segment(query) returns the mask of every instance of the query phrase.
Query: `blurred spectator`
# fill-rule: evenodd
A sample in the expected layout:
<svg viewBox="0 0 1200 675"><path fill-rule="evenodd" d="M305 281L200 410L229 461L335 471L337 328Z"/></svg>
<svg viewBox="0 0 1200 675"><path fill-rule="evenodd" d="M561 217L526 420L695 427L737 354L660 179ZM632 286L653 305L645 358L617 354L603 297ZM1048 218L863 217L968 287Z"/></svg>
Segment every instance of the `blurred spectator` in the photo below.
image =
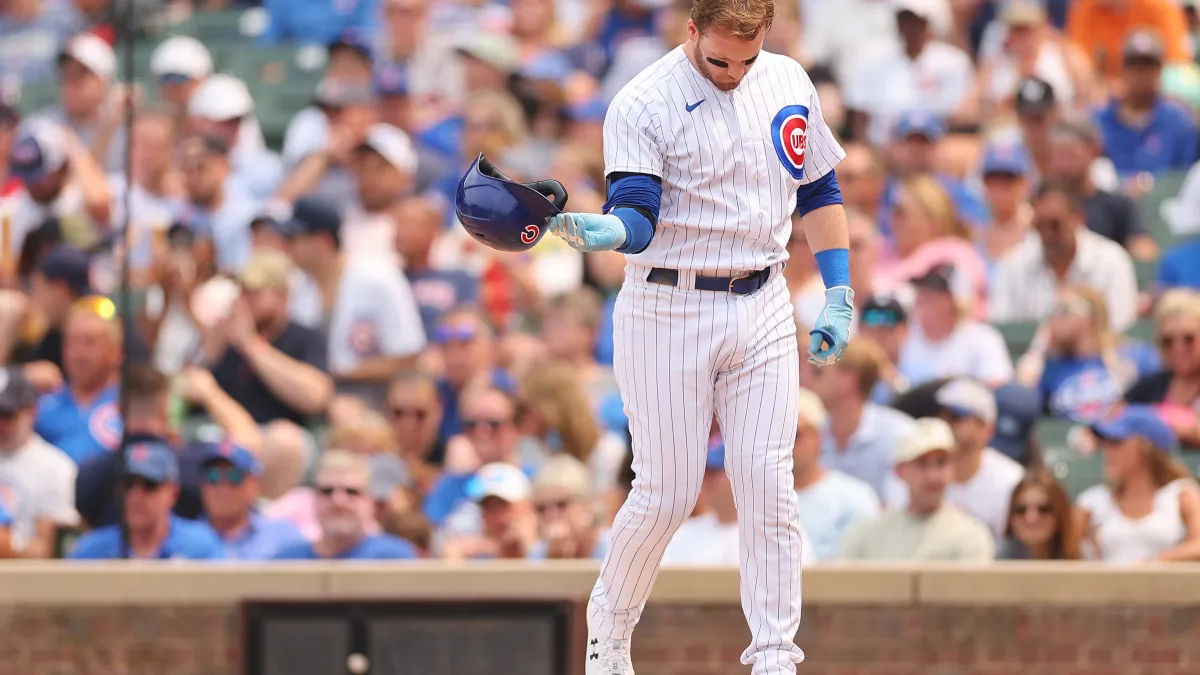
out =
<svg viewBox="0 0 1200 675"><path fill-rule="evenodd" d="M81 27L78 16L69 10L69 0L8 0L0 17L0 71L14 75L21 82L45 81L51 78L61 49L68 38Z"/></svg>
<svg viewBox="0 0 1200 675"><path fill-rule="evenodd" d="M204 458L202 466L203 474L202 495L207 523L223 544L226 558L241 560L271 560L281 550L296 545L304 539L297 527L286 521L270 519L261 515L256 507L261 495L262 464L251 451L227 442L214 444Z"/></svg>
<svg viewBox="0 0 1200 675"><path fill-rule="evenodd" d="M8 512L3 505L0 505L0 559L5 559L14 557L14 552L11 545L11 532L12 516Z"/></svg>
<svg viewBox="0 0 1200 675"><path fill-rule="evenodd" d="M954 267L939 265L911 283L917 290L908 337L901 349L898 370L913 386L942 376L965 376L977 378L994 387L1012 379L1013 367L1004 339L994 326L969 318L971 295L966 282Z"/></svg>
<svg viewBox="0 0 1200 675"><path fill-rule="evenodd" d="M355 149L352 169L357 187L357 202L350 205L344 213L344 249L347 254L394 254L397 229L406 225L396 218L400 199L410 192L417 167L417 156L408 135L396 128L386 124L376 124L368 128L364 141Z"/></svg>
<svg viewBox="0 0 1200 675"><path fill-rule="evenodd" d="M1162 67L1164 52L1163 44L1154 33L1142 29L1128 36L1123 53L1122 82L1124 91L1122 98L1113 100L1096 115L1106 154L1111 157L1122 180L1140 179L1144 175L1156 176L1168 171L1187 169L1196 161L1199 149L1196 125L1186 110L1161 96ZM1172 6L1169 10L1179 15L1179 10Z"/></svg>
<svg viewBox="0 0 1200 675"><path fill-rule="evenodd" d="M306 197L295 204L290 218L278 225L290 239L289 250L295 266L305 273L302 283L292 285L290 313L297 323L319 329L328 338L328 367L340 394L354 394L375 402L380 402L392 377L413 363L426 342L415 300L407 281L393 259L386 256L361 256L354 258L343 252L343 219L330 203Z"/></svg>
<svg viewBox="0 0 1200 675"><path fill-rule="evenodd" d="M6 198L17 191L21 186L21 181L10 172L11 151L13 146L17 128L21 121L21 116L18 110L8 98L0 95L0 198Z"/></svg>
<svg viewBox="0 0 1200 675"><path fill-rule="evenodd" d="M594 482L585 465L577 459L564 454L558 454L547 459L538 471L533 481L533 500L539 519L540 542L528 553L530 559L603 559L608 545L605 529L601 527L597 515L598 505L595 500Z"/></svg>
<svg viewBox="0 0 1200 675"><path fill-rule="evenodd" d="M840 471L827 469L820 464L821 434L828 421L828 414L819 397L810 390L801 388L798 399L798 428L793 451L795 482L801 526L812 545L811 550L813 559L822 561L835 559L847 530L860 520L877 516L881 508L879 498L869 484Z"/></svg>
<svg viewBox="0 0 1200 675"><path fill-rule="evenodd" d="M183 179L186 201L178 216L191 230L194 235L212 249L218 269L228 274L237 274L247 262L251 253L251 222L259 212L259 205L241 188L242 184L231 172L230 148L223 139L211 136L190 136L179 145L179 166Z"/></svg>
<svg viewBox="0 0 1200 675"><path fill-rule="evenodd" d="M74 487L77 468L69 457L33 432L37 393L20 369L10 367L0 370L0 507L10 515L10 548L23 558L49 558L53 556L57 527L74 527L79 519L74 506Z"/></svg>
<svg viewBox="0 0 1200 675"><path fill-rule="evenodd" d="M1136 379L1155 371L1159 365L1156 356L1148 346L1125 342L1111 330L1104 298L1099 292L1087 287L1063 287L1052 316L1043 323L1034 342L1018 364L1017 381L1038 390L1045 410L1050 414L1086 422L1104 419L1121 401L1125 391Z"/></svg>
<svg viewBox="0 0 1200 675"><path fill-rule="evenodd" d="M1025 77L1017 89L1014 105L1021 138L1033 161L1034 169L1029 178L1035 185L1041 176L1049 172L1054 153L1050 145L1051 131L1058 128L1064 117L1052 86L1047 82L1037 77ZM1088 167L1089 179L1095 188L1111 192L1121 189L1120 179L1110 159L1104 156L1096 156ZM1098 133L1093 127L1092 136L1099 139Z"/></svg>
<svg viewBox="0 0 1200 675"><path fill-rule="evenodd" d="M430 0L380 0L383 25L377 38L376 61L384 68L391 66L401 68L410 79L413 91L420 104L440 105L458 82L458 65L450 52L451 46L442 34L431 29L429 22Z"/></svg>
<svg viewBox="0 0 1200 675"><path fill-rule="evenodd" d="M519 464L520 459L517 454L518 431L516 425L516 404L510 396L499 390L480 387L464 395L463 402L462 435L451 439L446 450L445 472L427 496L423 506L424 513L435 526L439 526L463 506L468 497L472 480L481 466L497 463ZM472 509L467 509L465 530L475 526Z"/></svg>
<svg viewBox="0 0 1200 675"><path fill-rule="evenodd" d="M365 457L341 450L329 450L323 457L314 480L316 495L316 513L321 529L321 538L312 543L306 541L279 548L275 558L280 560L299 559L371 559L375 560L410 559L416 557L416 550L410 542L391 535L379 533L369 534L364 523L374 520L374 505L369 490L372 472Z"/></svg>
<svg viewBox="0 0 1200 675"><path fill-rule="evenodd" d="M869 402L870 395L876 386L886 357L876 342L860 337L850 342L841 360L835 365L819 368L802 366L802 382L820 398L829 416L829 422L822 430L820 463L828 469L837 470L870 484L878 496L882 496L886 478L892 470L897 438L911 429L912 419L898 411Z"/></svg>
<svg viewBox="0 0 1200 675"><path fill-rule="evenodd" d="M456 307L474 304L478 299L478 281L474 276L461 269L434 267L431 261L432 249L438 237L444 232L442 212L429 197L417 196L402 199L394 208L395 234L395 248L401 259L405 276L408 280L420 312L425 333L432 336L445 313Z"/></svg>
<svg viewBox="0 0 1200 675"><path fill-rule="evenodd" d="M990 225L978 233L982 250L988 262L993 265L1020 245L1031 234L1032 207L1029 202L1030 186L1029 176L1033 170L1032 161L1023 145L1018 142L1002 142L994 141L987 146L981 169L985 197L992 216Z"/></svg>
<svg viewBox="0 0 1200 675"><path fill-rule="evenodd" d="M1037 322L1049 317L1057 300L1057 289L1064 284L1091 286L1105 295L1111 326L1115 331L1124 331L1136 318L1137 285L1131 257L1120 245L1087 229L1084 224L1085 210L1080 198L1066 186L1051 181L1039 187L1035 195L1033 228L1039 237L1029 238L998 264L993 279L990 307L991 320L997 322Z"/></svg>
<svg viewBox="0 0 1200 675"><path fill-rule="evenodd" d="M992 537L984 525L946 501L945 494L953 475L954 436L948 424L936 418L922 418L900 438L894 460L896 473L908 488L909 498L906 508L886 511L873 519L861 521L846 533L840 557L849 560L944 561L983 562L993 559L995 547Z"/></svg>
<svg viewBox="0 0 1200 675"><path fill-rule="evenodd" d="M90 151L106 172L120 171L124 161L126 127L122 126L128 97L134 97L135 102L139 94L122 84L114 84L117 64L116 56L110 44L92 33L80 33L68 39L59 56L59 104L35 112L34 117L49 119L70 129Z"/></svg>
<svg viewBox="0 0 1200 675"><path fill-rule="evenodd" d="M189 132L219 138L229 150L230 174L228 181L253 199L259 201L268 199L282 180L283 168L278 156L266 149L255 114L254 100L244 81L227 74L219 73L206 78L196 89L188 101Z"/></svg>
<svg viewBox="0 0 1200 675"><path fill-rule="evenodd" d="M45 255L30 278L30 305L37 312L40 338L33 347L24 374L42 394L58 389L63 383L63 327L74 303L90 292L90 258L84 251L60 244Z"/></svg>
<svg viewBox="0 0 1200 675"><path fill-rule="evenodd" d="M475 382L485 381L507 391L515 390L515 383L505 371L496 366L496 352L494 331L477 311L467 308L459 308L446 313L434 335L434 340L438 346L444 372L438 383L438 390L444 413L438 438L445 441L462 430L459 408L460 398L467 386Z"/></svg>
<svg viewBox="0 0 1200 675"><path fill-rule="evenodd" d="M844 143L845 158L837 164L837 169L845 207L858 210L873 220L880 214L884 203L884 196L888 185L886 168L879 152L875 147L860 141Z"/></svg>
<svg viewBox="0 0 1200 675"><path fill-rule="evenodd" d="M1033 389L1022 385L1017 382L1009 382L993 390L997 404L997 417L994 434L989 445L1024 466L1030 466L1040 458L1041 449L1035 436L1035 424L1039 421L1041 414L1041 404L1038 393Z"/></svg>
<svg viewBox="0 0 1200 675"><path fill-rule="evenodd" d="M1200 447L1200 291L1189 289L1179 289L1168 292L1161 298L1155 310L1155 330L1162 357L1164 370L1142 377L1125 393L1126 403L1155 405L1182 444L1192 447Z"/></svg>
<svg viewBox="0 0 1200 675"><path fill-rule="evenodd" d="M1156 289L1160 294L1172 288L1181 287L1200 290L1200 265L1196 265L1194 261L1200 260L1200 237L1195 239L1177 244L1165 252L1159 264L1156 280Z"/></svg>
<svg viewBox="0 0 1200 675"><path fill-rule="evenodd" d="M988 527L997 542L1005 532L1010 498L1013 490L1024 474L1021 464L988 446L997 422L996 396L984 385L968 378L958 378L947 383L937 390L936 401L942 409L942 416L950 425L955 441L952 456L952 476L945 492L945 501L972 516ZM897 481L892 484L896 489L887 500L888 508L905 508L909 495L905 486Z"/></svg>
<svg viewBox="0 0 1200 675"><path fill-rule="evenodd" d="M129 558L148 559L217 559L225 557L222 545L212 530L203 524L183 519L171 514L179 493L179 466L174 452L161 442L146 441L130 445L126 451L123 520L128 539L122 543L124 536L122 525L107 525L88 532L79 539L68 557L76 559L117 559L126 551Z"/></svg>
<svg viewBox="0 0 1200 675"><path fill-rule="evenodd" d="M194 37L183 35L173 35L162 41L152 53L149 67L151 75L155 78L161 100L165 106L167 113L177 130L186 130L189 102L193 94L203 81L214 73L214 65L212 55L206 46Z"/></svg>
<svg viewBox="0 0 1200 675"><path fill-rule="evenodd" d="M997 548L996 558L1000 560L1077 560L1081 558L1080 543L1073 516L1069 497L1048 468L1038 467L1030 470L1013 490L1009 507L1004 539Z"/></svg>
<svg viewBox="0 0 1200 675"><path fill-rule="evenodd" d="M1137 260L1152 260L1157 257L1158 247L1142 220L1138 204L1128 195L1097 188L1093 181L1091 168L1102 152L1102 143L1097 131L1090 121L1079 120L1062 122L1052 129L1049 136L1049 154L1046 174L1048 179L1057 181L1069 187L1082 197L1088 229L1120 244Z"/></svg>
<svg viewBox="0 0 1200 675"><path fill-rule="evenodd" d="M1116 78L1120 74L1122 63L1120 56L1124 51L1127 37L1138 28L1152 30L1166 42L1159 44L1160 53L1170 62L1185 62L1191 57L1183 14L1178 5L1170 0L1075 0L1071 5L1066 26L1066 36L1086 53L1095 68L1108 78Z"/></svg>
<svg viewBox="0 0 1200 675"><path fill-rule="evenodd" d="M1088 558L1120 563L1200 560L1200 491L1191 472L1179 463L1176 437L1149 406L1129 406L1112 418L1097 423L1090 429L1099 441L1107 483L1088 488L1077 498L1077 516L1084 538L1084 553Z"/></svg>
<svg viewBox="0 0 1200 675"><path fill-rule="evenodd" d="M378 2L374 0L350 0L346 2L331 2L327 0L264 0L263 5L269 16L268 28L259 36L259 42L264 45L283 44L305 45L310 44L329 44L339 36L351 34L365 39L372 34L378 18Z"/></svg>
<svg viewBox="0 0 1200 675"><path fill-rule="evenodd" d="M61 449L79 465L93 455L116 449L120 442L122 426L118 408L119 388L119 368L122 355L122 333L112 301L99 296L88 296L75 302L68 311L63 330L63 357L65 386L43 396L39 402L36 432L51 444Z"/></svg>
<svg viewBox="0 0 1200 675"><path fill-rule="evenodd" d="M879 264L883 255L883 241L873 218L864 212L850 207L846 212L847 216L847 226L850 243L851 284L857 296L866 298L874 294L877 286L887 286L889 281L879 274Z"/></svg>
<svg viewBox="0 0 1200 675"><path fill-rule="evenodd" d="M888 295L865 296L865 300L859 308L858 325L859 333L862 337L875 341L881 348L885 358L879 374L879 380L870 396L871 403L887 404L896 396L908 390L910 384L907 379L897 368L903 348L909 338L908 313L897 299Z"/></svg>
<svg viewBox="0 0 1200 675"><path fill-rule="evenodd" d="M611 367L599 364L595 358L595 351L602 314L601 300L596 292L586 287L553 296L546 301L541 314L541 338L547 348L549 357L559 359L571 364L575 372L575 378L583 388L592 410L598 410L601 404L610 397L618 394L615 376ZM594 474L598 467L592 467Z"/></svg>
<svg viewBox="0 0 1200 675"><path fill-rule="evenodd" d="M597 406L587 400L579 371L570 362L558 360L542 364L525 375L519 384L519 397L521 409L520 423L526 439L535 441L535 447L539 454L565 453L587 464L593 482L593 490L598 494L614 485L628 450L623 440L613 432L603 430L597 422ZM531 463L529 459L521 457L527 463Z"/></svg>
<svg viewBox="0 0 1200 675"><path fill-rule="evenodd" d="M438 478L441 465L445 458L445 446L437 436L443 413L441 403L438 398L436 380L422 371L411 370L403 372L393 381L388 390L386 410L399 445L398 452L413 478L415 491L422 498L431 490Z"/></svg>
<svg viewBox="0 0 1200 675"><path fill-rule="evenodd" d="M481 153L496 162L502 164L507 151L524 143L528 135L527 123L519 102L510 94L502 90L483 90L469 96L463 109L461 141L456 152L458 165L433 187L446 199L447 204L453 204L459 181L467 168Z"/></svg>
<svg viewBox="0 0 1200 675"><path fill-rule="evenodd" d="M935 39L931 25L937 2L933 0L901 0L892 4L895 9L895 24L901 43L900 49L879 54L851 72L842 73L846 106L857 113L852 124L854 138L866 138L876 146L885 143L898 116L905 111L922 108L939 117L948 116L958 108L971 88L974 75L970 57L955 46Z"/></svg>
<svg viewBox="0 0 1200 675"><path fill-rule="evenodd" d="M185 191L182 176L173 163L175 144L172 121L166 116L143 113L137 117L133 127L131 170L133 181L132 192L127 197L125 172L110 174L108 178L112 199L113 229L124 232L117 244L122 251L128 250L127 256L131 266L131 285L137 288L146 288L156 281L154 264L162 258L167 248L167 232L171 224L175 223L184 206ZM127 199L131 213L126 223L125 206Z"/></svg>
<svg viewBox="0 0 1200 675"><path fill-rule="evenodd" d="M621 88L645 68L655 62L669 51L687 41L687 25L692 6L692 0L672 0L654 17L654 34L631 37L623 40L616 46L607 70L601 82L601 98L611 101Z"/></svg>
<svg viewBox="0 0 1200 675"><path fill-rule="evenodd" d="M18 128L11 154L10 171L23 182L25 190L17 194L11 230L4 244L7 260L0 258L5 267L0 273L7 277L12 274L17 252L21 250L25 237L51 217L58 218L63 239L74 245L87 248L95 243L98 232L110 222L111 196L103 170L75 135L64 127L48 119L30 119Z"/></svg>
<svg viewBox="0 0 1200 675"><path fill-rule="evenodd" d="M479 524L477 529L453 529L441 546L441 557L451 561L471 559L522 559L528 557L538 544L538 519L532 503L532 485L525 473L515 466L505 463L489 463L481 467L468 486L468 494L477 509Z"/></svg>
<svg viewBox="0 0 1200 675"><path fill-rule="evenodd" d="M303 109L292 118L285 133L283 148L283 160L289 172L274 196L280 201L292 202L302 196L317 197L334 203L352 200L359 186L353 173L356 151L366 140L367 131L378 119L375 94L369 83L337 80L328 75L318 86L313 107Z"/></svg>

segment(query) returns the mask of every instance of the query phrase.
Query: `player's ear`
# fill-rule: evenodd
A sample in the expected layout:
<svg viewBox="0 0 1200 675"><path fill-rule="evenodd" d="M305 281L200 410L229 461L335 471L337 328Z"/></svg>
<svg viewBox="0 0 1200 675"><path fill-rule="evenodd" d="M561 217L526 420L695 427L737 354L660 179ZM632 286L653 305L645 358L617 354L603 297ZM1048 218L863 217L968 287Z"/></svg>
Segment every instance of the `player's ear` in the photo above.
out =
<svg viewBox="0 0 1200 675"><path fill-rule="evenodd" d="M699 31L693 19L689 18L687 23L688 33L689 40L693 41L697 40L699 35Z"/></svg>

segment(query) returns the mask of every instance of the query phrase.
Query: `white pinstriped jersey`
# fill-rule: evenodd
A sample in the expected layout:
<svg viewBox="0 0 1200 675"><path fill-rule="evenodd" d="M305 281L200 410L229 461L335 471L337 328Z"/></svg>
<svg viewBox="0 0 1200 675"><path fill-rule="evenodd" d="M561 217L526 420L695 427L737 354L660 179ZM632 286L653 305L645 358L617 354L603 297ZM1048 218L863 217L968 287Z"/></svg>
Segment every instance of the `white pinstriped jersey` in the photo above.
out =
<svg viewBox="0 0 1200 675"><path fill-rule="evenodd" d="M679 46L631 80L611 102L604 124L605 173L630 172L650 174L662 178L662 198L656 234L646 250L627 258L636 264L694 271L710 275L728 275L760 269L787 259L786 247L798 188L827 174L845 154L825 122L814 86L802 66L788 57L763 51L735 90L724 93L698 72Z"/></svg>

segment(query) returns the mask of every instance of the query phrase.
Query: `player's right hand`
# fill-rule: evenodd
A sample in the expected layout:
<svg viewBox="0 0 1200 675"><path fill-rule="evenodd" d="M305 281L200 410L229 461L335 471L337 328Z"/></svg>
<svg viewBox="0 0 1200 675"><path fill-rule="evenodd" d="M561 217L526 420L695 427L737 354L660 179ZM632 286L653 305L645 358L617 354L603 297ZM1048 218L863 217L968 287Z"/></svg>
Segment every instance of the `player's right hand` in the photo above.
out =
<svg viewBox="0 0 1200 675"><path fill-rule="evenodd" d="M840 360L848 344L850 327L854 312L854 291L848 287L842 286L827 289L825 306L817 318L810 333L809 362L819 366L831 365Z"/></svg>
<svg viewBox="0 0 1200 675"><path fill-rule="evenodd" d="M625 243L627 234L625 225L618 217L607 214L573 213L562 213L552 217L549 221L549 231L565 240L572 248L585 252L615 250Z"/></svg>

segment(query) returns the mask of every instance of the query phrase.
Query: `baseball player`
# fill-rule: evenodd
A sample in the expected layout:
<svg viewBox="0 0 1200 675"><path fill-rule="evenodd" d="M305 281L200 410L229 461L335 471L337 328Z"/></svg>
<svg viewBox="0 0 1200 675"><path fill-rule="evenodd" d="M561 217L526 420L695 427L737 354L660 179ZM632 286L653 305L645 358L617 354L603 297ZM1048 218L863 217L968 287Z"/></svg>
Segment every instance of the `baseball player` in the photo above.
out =
<svg viewBox="0 0 1200 675"><path fill-rule="evenodd" d="M798 210L827 288L825 305L810 333L809 359L819 366L837 362L846 346L854 297L849 285L848 238L842 197L832 168L845 155L824 120L813 84L801 66L788 57L761 51L774 14L773 0L696 0L688 24L688 41L640 73L611 102L603 128L608 195L603 214L563 213L550 218L548 229L582 251L617 250L627 254L626 278L615 305L615 369L631 426L636 481L613 526L611 545L589 603L586 675L633 675L629 641L654 582L665 547L692 510L703 479L710 421L716 413L726 444L725 465L739 512L742 603L753 638L741 659L757 675L793 674L804 653L793 643L800 619L801 537L793 486L791 453L797 427L799 360L793 309L782 272L793 211Z"/></svg>

